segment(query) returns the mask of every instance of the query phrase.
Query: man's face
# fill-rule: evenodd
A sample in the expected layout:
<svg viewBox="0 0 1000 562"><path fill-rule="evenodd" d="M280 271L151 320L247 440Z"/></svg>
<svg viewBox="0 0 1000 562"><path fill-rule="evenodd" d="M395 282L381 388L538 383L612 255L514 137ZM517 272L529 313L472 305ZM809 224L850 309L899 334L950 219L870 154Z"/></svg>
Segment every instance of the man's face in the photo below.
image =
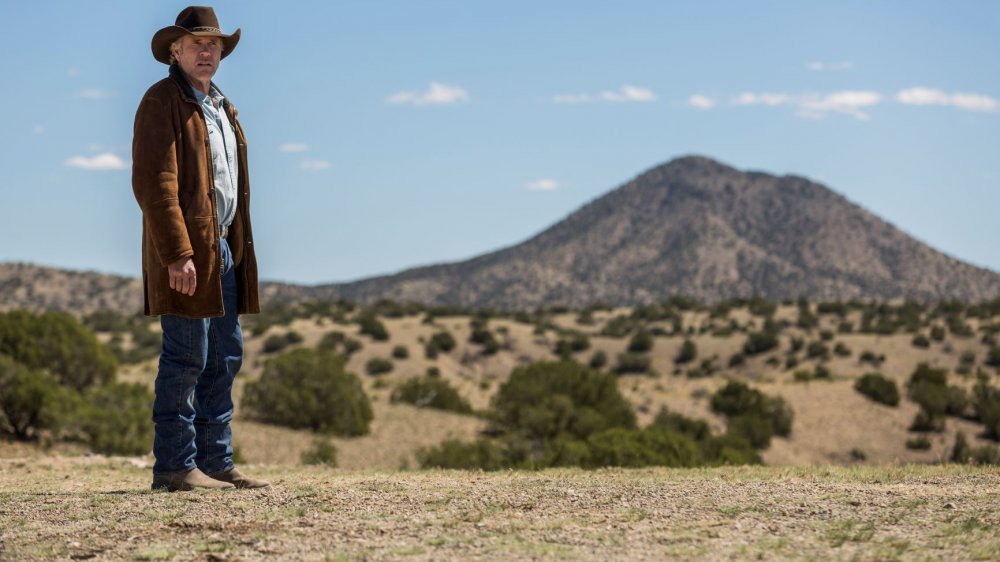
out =
<svg viewBox="0 0 1000 562"><path fill-rule="evenodd" d="M180 69L186 74L200 81L209 82L218 69L222 50L222 43L219 37L205 37L188 35L183 38L181 46L175 53Z"/></svg>

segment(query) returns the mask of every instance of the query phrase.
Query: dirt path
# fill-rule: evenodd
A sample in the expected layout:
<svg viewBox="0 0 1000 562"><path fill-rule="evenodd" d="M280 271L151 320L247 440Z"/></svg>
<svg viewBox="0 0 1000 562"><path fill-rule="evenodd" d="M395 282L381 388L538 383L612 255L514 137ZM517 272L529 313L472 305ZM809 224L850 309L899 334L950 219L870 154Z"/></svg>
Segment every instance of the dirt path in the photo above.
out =
<svg viewBox="0 0 1000 562"><path fill-rule="evenodd" d="M698 560L1000 560L1000 541L993 532L1000 526L1000 470L963 467L728 468L701 470L555 470L539 472L355 472L317 468L257 467L252 472L271 479L275 485L265 492L152 493L147 490L151 472L138 461L92 457L0 461L0 560L94 559L157 560Z"/></svg>

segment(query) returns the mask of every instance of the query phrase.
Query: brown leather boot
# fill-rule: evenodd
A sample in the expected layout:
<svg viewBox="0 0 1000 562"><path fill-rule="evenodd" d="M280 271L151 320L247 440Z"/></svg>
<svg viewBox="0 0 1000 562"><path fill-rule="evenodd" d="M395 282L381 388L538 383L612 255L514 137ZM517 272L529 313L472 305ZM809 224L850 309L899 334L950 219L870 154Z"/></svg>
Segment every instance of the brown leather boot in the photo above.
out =
<svg viewBox="0 0 1000 562"><path fill-rule="evenodd" d="M153 482L151 487L153 491L164 489L171 492L178 491L188 491L196 489L210 489L231 490L236 487L232 484L220 481L216 479L210 478L197 468L186 471L180 471L178 472L154 475Z"/></svg>
<svg viewBox="0 0 1000 562"><path fill-rule="evenodd" d="M251 478L241 473L236 467L229 470L217 473L208 474L207 476L218 481L233 484L236 488L243 489L262 488L270 486L269 482L263 480Z"/></svg>

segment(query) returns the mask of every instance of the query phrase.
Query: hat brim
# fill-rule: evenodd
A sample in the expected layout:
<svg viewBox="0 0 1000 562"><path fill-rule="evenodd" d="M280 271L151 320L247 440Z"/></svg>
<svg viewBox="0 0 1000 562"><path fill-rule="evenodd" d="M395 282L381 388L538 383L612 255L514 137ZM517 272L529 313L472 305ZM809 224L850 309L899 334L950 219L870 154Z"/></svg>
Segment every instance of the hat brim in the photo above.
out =
<svg viewBox="0 0 1000 562"><path fill-rule="evenodd" d="M192 32L180 26L173 25L161 29L154 34L151 44L152 53L156 60L164 64L170 64L170 45L179 38L185 35L219 37L222 41L223 47L220 59L228 56L235 48L240 38L241 30L237 29L230 35L208 32Z"/></svg>

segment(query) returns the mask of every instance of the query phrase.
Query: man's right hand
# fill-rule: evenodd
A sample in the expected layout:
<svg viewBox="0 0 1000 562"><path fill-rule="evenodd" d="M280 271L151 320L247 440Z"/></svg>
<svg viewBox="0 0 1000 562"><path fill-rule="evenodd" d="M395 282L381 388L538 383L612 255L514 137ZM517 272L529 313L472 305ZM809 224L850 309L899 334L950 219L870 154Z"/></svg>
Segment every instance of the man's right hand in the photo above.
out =
<svg viewBox="0 0 1000 562"><path fill-rule="evenodd" d="M186 257L179 260L173 263L168 266L170 288L188 296L193 296L196 288L196 271L192 257Z"/></svg>

